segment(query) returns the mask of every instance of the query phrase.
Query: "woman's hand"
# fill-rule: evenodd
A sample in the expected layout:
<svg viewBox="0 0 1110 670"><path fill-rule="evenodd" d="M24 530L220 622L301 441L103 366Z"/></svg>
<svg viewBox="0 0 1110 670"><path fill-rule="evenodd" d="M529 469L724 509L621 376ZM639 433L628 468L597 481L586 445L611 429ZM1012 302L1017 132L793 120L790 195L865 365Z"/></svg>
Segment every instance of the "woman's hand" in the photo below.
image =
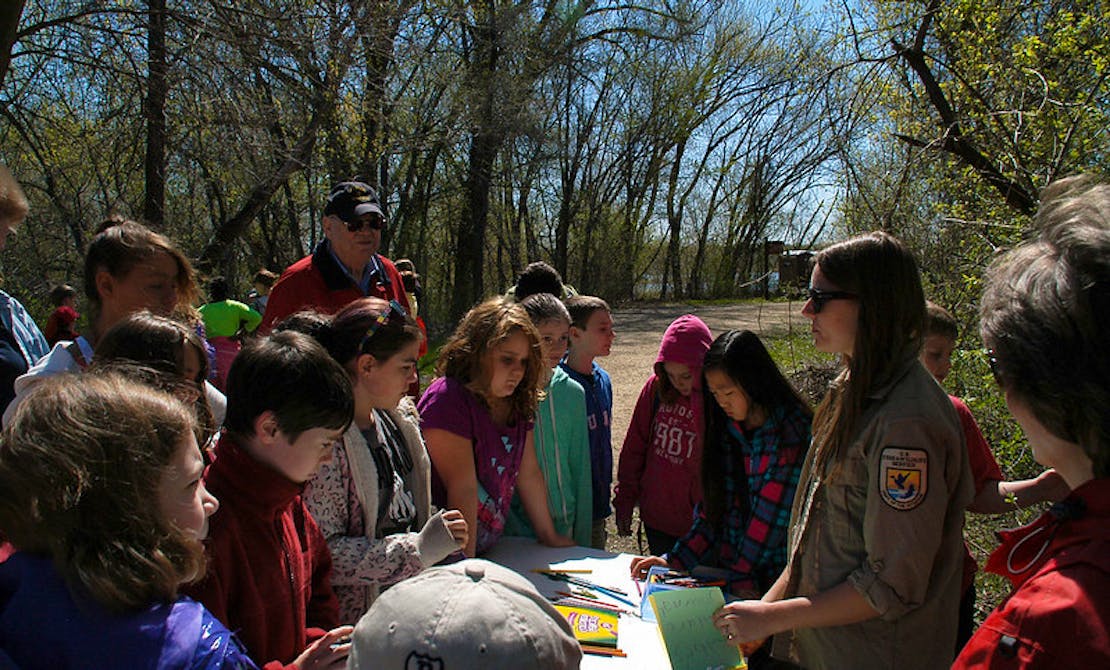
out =
<svg viewBox="0 0 1110 670"><path fill-rule="evenodd" d="M738 645L762 640L778 632L769 608L773 604L758 600L742 600L727 604L713 614L713 623L729 643Z"/></svg>
<svg viewBox="0 0 1110 670"><path fill-rule="evenodd" d="M461 511L453 509L443 511L441 517L447 529L460 549L465 549L469 538L469 528L466 520Z"/></svg>
<svg viewBox="0 0 1110 670"><path fill-rule="evenodd" d="M655 556L639 556L633 558L630 565L630 570L632 578L639 580L645 579L650 568L656 566L668 567L667 561L661 557Z"/></svg>
<svg viewBox="0 0 1110 670"><path fill-rule="evenodd" d="M354 626L339 626L329 631L323 636L312 643L294 660L292 665L302 670L323 670L331 668L341 668L345 667L350 648L350 638L354 631Z"/></svg>

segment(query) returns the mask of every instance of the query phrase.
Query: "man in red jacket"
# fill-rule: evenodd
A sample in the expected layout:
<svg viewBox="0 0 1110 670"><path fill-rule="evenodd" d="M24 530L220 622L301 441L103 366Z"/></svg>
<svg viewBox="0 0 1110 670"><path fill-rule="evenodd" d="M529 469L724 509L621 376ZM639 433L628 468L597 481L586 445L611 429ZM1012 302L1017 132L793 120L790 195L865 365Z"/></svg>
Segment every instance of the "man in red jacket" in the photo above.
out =
<svg viewBox="0 0 1110 670"><path fill-rule="evenodd" d="M379 253L383 231L388 223L378 195L372 187L360 181L339 182L331 191L323 212L322 225L325 239L320 242L312 253L286 269L271 291L259 332L266 335L277 323L292 313L309 308L332 314L356 299L367 296L397 301L408 310L409 305L400 275L392 262Z"/></svg>

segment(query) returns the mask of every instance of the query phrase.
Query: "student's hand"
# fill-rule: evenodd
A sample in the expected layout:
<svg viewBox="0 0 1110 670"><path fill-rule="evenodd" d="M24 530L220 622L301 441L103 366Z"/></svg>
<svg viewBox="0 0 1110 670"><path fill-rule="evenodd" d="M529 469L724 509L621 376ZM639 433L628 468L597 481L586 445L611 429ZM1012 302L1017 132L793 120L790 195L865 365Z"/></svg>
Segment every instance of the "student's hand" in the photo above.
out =
<svg viewBox="0 0 1110 670"><path fill-rule="evenodd" d="M759 641L769 637L775 632L768 610L769 603L759 600L743 600L730 603L717 610L713 615L713 623L730 644L737 645Z"/></svg>
<svg viewBox="0 0 1110 670"><path fill-rule="evenodd" d="M302 670L322 670L344 668L350 648L350 638L354 631L354 626L339 626L329 631L323 636L312 643L295 659L292 665Z"/></svg>
<svg viewBox="0 0 1110 670"><path fill-rule="evenodd" d="M556 534L540 540L541 544L551 547L569 547L578 546L574 539L564 535Z"/></svg>
<svg viewBox="0 0 1110 670"><path fill-rule="evenodd" d="M469 530L466 520L461 511L454 509L443 511L442 518L447 529L456 543L461 548L465 548L469 537Z"/></svg>
<svg viewBox="0 0 1110 670"><path fill-rule="evenodd" d="M631 576L635 579L642 580L646 578L648 571L651 567L657 566L668 567L667 561L661 557L655 556L639 556L633 558L630 565Z"/></svg>

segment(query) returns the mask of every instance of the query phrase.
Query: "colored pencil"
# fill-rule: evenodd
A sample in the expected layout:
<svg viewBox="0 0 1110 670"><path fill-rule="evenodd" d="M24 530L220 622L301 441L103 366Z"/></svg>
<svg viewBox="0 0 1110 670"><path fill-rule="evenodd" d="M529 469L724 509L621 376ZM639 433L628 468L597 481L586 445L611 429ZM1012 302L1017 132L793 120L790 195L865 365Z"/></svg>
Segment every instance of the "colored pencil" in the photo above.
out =
<svg viewBox="0 0 1110 670"><path fill-rule="evenodd" d="M575 593L566 591L557 591L556 593L561 596L572 598L596 604L606 609L619 610L620 608L616 605Z"/></svg>
<svg viewBox="0 0 1110 670"><path fill-rule="evenodd" d="M628 594L625 591L616 587L604 586L584 579L573 577L567 577L566 581L570 583L590 589L594 589L617 594L624 596Z"/></svg>
<svg viewBox="0 0 1110 670"><path fill-rule="evenodd" d="M532 573L547 574L556 574L560 573L565 574L592 574L592 570L588 569L538 569L532 569Z"/></svg>
<svg viewBox="0 0 1110 670"><path fill-rule="evenodd" d="M578 595L568 592L558 590L557 594L563 597L577 601L584 606L589 606L617 613L627 613L632 614L633 612L612 604Z"/></svg>
<svg viewBox="0 0 1110 670"><path fill-rule="evenodd" d="M590 590L599 592L628 605L633 608L637 608L637 604L629 600L625 597L626 593L622 590L614 587L608 587L597 584L590 581L575 577L556 571L542 573L548 578L557 581L563 581L576 586L583 587Z"/></svg>
<svg viewBox="0 0 1110 670"><path fill-rule="evenodd" d="M584 653L596 655L618 657L625 657L628 655L619 648L612 648L602 647L580 643L581 648Z"/></svg>

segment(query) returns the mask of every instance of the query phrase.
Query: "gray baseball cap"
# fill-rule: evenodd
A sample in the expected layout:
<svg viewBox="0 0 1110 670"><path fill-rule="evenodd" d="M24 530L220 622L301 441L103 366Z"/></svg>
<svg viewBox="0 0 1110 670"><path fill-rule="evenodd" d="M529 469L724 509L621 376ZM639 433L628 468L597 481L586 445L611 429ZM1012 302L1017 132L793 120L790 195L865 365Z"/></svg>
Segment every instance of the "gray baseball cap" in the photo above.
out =
<svg viewBox="0 0 1110 670"><path fill-rule="evenodd" d="M509 569L482 559L470 559L447 566L434 567L395 585L383 593L359 621L353 634L348 669L425 670L482 670L513 667L558 670L579 667L583 653L567 621L535 588L526 578Z"/></svg>

